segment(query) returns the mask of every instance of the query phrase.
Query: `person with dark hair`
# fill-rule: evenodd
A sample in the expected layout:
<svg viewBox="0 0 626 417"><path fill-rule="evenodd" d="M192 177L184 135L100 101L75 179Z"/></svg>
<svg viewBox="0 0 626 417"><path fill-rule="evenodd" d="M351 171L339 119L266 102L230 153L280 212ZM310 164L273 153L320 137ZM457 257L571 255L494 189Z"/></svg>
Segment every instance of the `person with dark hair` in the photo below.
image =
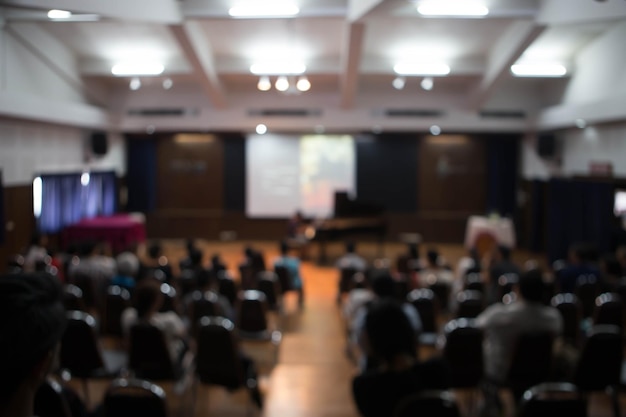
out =
<svg viewBox="0 0 626 417"><path fill-rule="evenodd" d="M488 299L491 304L501 300L497 300L498 288L498 280L502 275L509 274L514 274L520 276L521 270L511 259L511 248L503 245L499 245L494 250L489 269L488 280L488 289L489 287Z"/></svg>
<svg viewBox="0 0 626 417"><path fill-rule="evenodd" d="M545 287L541 271L535 269L523 273L520 277L516 290L518 294L518 299L510 304L497 303L489 307L477 317L476 324L485 330L484 349L485 374L490 380L500 383L505 382L514 348L519 335L530 332L547 331L557 337L561 335L563 330L563 323L561 315L556 308L542 304Z"/></svg>
<svg viewBox="0 0 626 417"><path fill-rule="evenodd" d="M141 321L150 323L163 331L173 363L178 363L183 357L188 347L187 341L188 337L187 329L182 320L174 311L162 312L159 311L163 303L163 295L160 289L160 283L154 280L144 280L134 289L134 306L126 309L122 314L122 326L125 334L128 335L132 326L136 323Z"/></svg>
<svg viewBox="0 0 626 417"><path fill-rule="evenodd" d="M227 266L221 258L220 254L219 253L215 253L211 258L211 263L210 267L211 273L214 278L216 278L219 276L220 272L225 271L227 270Z"/></svg>
<svg viewBox="0 0 626 417"><path fill-rule="evenodd" d="M432 248L427 251L427 266L419 272L419 287L425 287L437 283L442 283L451 286L454 281L454 274L450 269L446 267L445 263L436 248Z"/></svg>
<svg viewBox="0 0 626 417"><path fill-rule="evenodd" d="M186 253L187 251L187 256L179 261L179 268L181 271L185 269L193 269L194 265L193 254L199 250L195 244L194 239L187 239L185 243Z"/></svg>
<svg viewBox="0 0 626 417"><path fill-rule="evenodd" d="M31 238L29 245L24 251L24 270L27 272L35 272L37 263L42 262L49 256L48 247L48 239L47 235L43 235L38 233L34 233Z"/></svg>
<svg viewBox="0 0 626 417"><path fill-rule="evenodd" d="M345 245L345 254L338 259L336 265L338 269L347 269L352 268L358 271L365 271L367 267L367 263L364 258L356 253L356 243L349 241Z"/></svg>
<svg viewBox="0 0 626 417"><path fill-rule="evenodd" d="M163 254L163 250L160 242L154 241L148 246L147 253L147 258L142 260L139 272L139 280L142 280L146 278L153 278L156 273L163 276L163 277L166 282L170 282L173 278L173 274L171 266L167 257Z"/></svg>
<svg viewBox="0 0 626 417"><path fill-rule="evenodd" d="M391 416L399 402L408 395L431 389L449 389L450 372L442 360L436 359L420 363L417 359L417 339L410 322L400 304L391 299L376 300L370 307L365 322L365 327L362 337L367 354L379 364L377 368L369 370L354 378L352 386L354 400L361 415L367 417L384 417Z"/></svg>
<svg viewBox="0 0 626 417"><path fill-rule="evenodd" d="M300 260L295 257L289 256L289 246L286 241L281 241L279 247L280 255L274 262L274 267L281 266L285 267L287 270L291 279L291 288L298 292L298 304L301 308L304 304L304 295L303 282L300 271Z"/></svg>
<svg viewBox="0 0 626 417"><path fill-rule="evenodd" d="M0 276L0 416L23 417L34 415L33 404L36 391L58 361L59 344L66 325L66 316L62 301L62 291L57 281L49 274L16 274Z"/></svg>
<svg viewBox="0 0 626 417"><path fill-rule="evenodd" d="M593 260L596 251L591 245L582 243L572 244L569 249L568 254L568 261L567 265L556 273L555 279L559 292L564 292L571 293L575 291L578 278L583 275L593 275L599 282L601 277L599 269L594 264Z"/></svg>

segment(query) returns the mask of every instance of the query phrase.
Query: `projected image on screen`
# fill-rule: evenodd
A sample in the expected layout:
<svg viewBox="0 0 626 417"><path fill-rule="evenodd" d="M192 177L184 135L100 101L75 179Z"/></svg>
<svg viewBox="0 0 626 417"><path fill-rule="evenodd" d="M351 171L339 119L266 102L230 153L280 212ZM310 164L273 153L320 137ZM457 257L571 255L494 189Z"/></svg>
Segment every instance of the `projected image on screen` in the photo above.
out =
<svg viewBox="0 0 626 417"><path fill-rule="evenodd" d="M249 217L289 217L297 210L301 210L305 216L319 218L332 216L334 191L346 191L353 194L355 189L355 167L354 142L351 136L314 135L299 137L283 135L250 135L246 142L246 212Z"/></svg>

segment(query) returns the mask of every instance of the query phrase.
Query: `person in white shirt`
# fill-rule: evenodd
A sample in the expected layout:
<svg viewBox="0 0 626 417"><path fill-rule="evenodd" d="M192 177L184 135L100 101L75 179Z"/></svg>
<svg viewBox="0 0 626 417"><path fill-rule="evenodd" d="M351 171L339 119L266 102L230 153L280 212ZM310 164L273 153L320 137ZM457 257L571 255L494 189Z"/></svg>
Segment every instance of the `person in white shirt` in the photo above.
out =
<svg viewBox="0 0 626 417"><path fill-rule="evenodd" d="M361 256L356 253L356 246L354 242L346 242L346 253L341 257L337 260L336 267L339 269L347 269L351 268L363 272L367 267L367 262Z"/></svg>

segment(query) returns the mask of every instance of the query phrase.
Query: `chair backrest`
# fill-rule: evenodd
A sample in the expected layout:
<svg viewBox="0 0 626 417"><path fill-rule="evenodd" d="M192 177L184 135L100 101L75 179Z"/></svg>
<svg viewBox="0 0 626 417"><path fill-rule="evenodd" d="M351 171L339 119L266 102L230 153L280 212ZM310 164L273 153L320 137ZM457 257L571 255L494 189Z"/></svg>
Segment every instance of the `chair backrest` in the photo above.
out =
<svg viewBox="0 0 626 417"><path fill-rule="evenodd" d="M580 324L582 313L577 297L571 293L562 293L554 296L551 302L552 306L558 309L563 319L563 337L565 341L575 346L578 344L580 332Z"/></svg>
<svg viewBox="0 0 626 417"><path fill-rule="evenodd" d="M465 284L464 286L466 290L472 290L479 291L484 294L485 290L485 284L480 273L468 273L465 278Z"/></svg>
<svg viewBox="0 0 626 417"><path fill-rule="evenodd" d="M576 283L575 292L581 304L583 318L592 317L595 307L595 302L596 298L599 294L599 285L597 277L591 274L589 275L582 275L578 278Z"/></svg>
<svg viewBox="0 0 626 417"><path fill-rule="evenodd" d="M97 337L96 321L93 316L83 312L77 311L70 311L66 313L67 315L67 326L61 341L60 360L60 366L69 370L72 375L81 378L86 378L91 376L94 371L104 368L104 364Z"/></svg>
<svg viewBox="0 0 626 417"><path fill-rule="evenodd" d="M396 407L393 413L394 417L436 416L439 417L460 417L460 412L454 396L449 391L425 391L410 396L401 401Z"/></svg>
<svg viewBox="0 0 626 417"><path fill-rule="evenodd" d="M177 378L177 372L172 361L165 337L161 329L147 322L142 321L131 326L129 334L129 368L133 371L137 377L153 380L173 380Z"/></svg>
<svg viewBox="0 0 626 417"><path fill-rule="evenodd" d="M519 399L525 390L532 386L539 384L548 380L551 373L553 352L554 335L546 331L540 331L520 334L516 342L508 372L507 381L517 399Z"/></svg>
<svg viewBox="0 0 626 417"><path fill-rule="evenodd" d="M409 282L406 276L402 275L394 279L395 293L395 297L400 301L405 301L409 291Z"/></svg>
<svg viewBox="0 0 626 417"><path fill-rule="evenodd" d="M515 285L517 285L519 278L518 274L514 273L509 273L501 275L498 279L498 295L497 299L501 301L504 295L512 292Z"/></svg>
<svg viewBox="0 0 626 417"><path fill-rule="evenodd" d="M482 312L484 308L483 295L480 291L472 290L464 290L457 295L457 302L458 306L456 314L456 318L475 318Z"/></svg>
<svg viewBox="0 0 626 417"><path fill-rule="evenodd" d="M292 282L291 277L289 271L285 266L281 265L274 265L274 271L277 275L280 286L280 290L281 294L283 294L288 291L292 290Z"/></svg>
<svg viewBox="0 0 626 417"><path fill-rule="evenodd" d="M241 362L233 323L228 319L221 317L202 317L198 322L197 341L196 372L201 382L208 384L215 384L234 390L244 384L243 368Z"/></svg>
<svg viewBox="0 0 626 417"><path fill-rule="evenodd" d="M176 289L172 286L166 283L162 283L160 286L160 290L163 296L163 303L160 309L160 312L166 312L171 311L178 312L178 297Z"/></svg>
<svg viewBox="0 0 626 417"><path fill-rule="evenodd" d="M178 287L180 291L182 297L194 291L197 287L197 272L193 269L182 269L180 275L177 280ZM208 273L208 271L199 271L198 273Z"/></svg>
<svg viewBox="0 0 626 417"><path fill-rule="evenodd" d="M448 309L451 290L451 285L447 283L443 282L436 282L429 285L428 287L434 294L438 302L440 310L447 311Z"/></svg>
<svg viewBox="0 0 626 417"><path fill-rule="evenodd" d="M96 293L96 284L94 278L82 272L76 272L72 278L71 283L81 289L83 296L83 302L86 308L89 309L96 307L98 299Z"/></svg>
<svg viewBox="0 0 626 417"><path fill-rule="evenodd" d="M574 382L582 391L593 391L604 390L607 386L620 385L620 376L623 356L621 332L617 326L609 325L595 325L591 330L580 355L574 376Z"/></svg>
<svg viewBox="0 0 626 417"><path fill-rule="evenodd" d="M107 294L105 299L104 314L102 322L102 330L104 334L118 336L123 336L123 331L121 321L122 312L131 305L130 298L130 292L126 289L119 286L110 286L107 290Z"/></svg>
<svg viewBox="0 0 626 417"><path fill-rule="evenodd" d="M345 293L350 291L351 289L353 276L358 272L355 268L340 268L339 275L340 273L338 287L340 293Z"/></svg>
<svg viewBox="0 0 626 417"><path fill-rule="evenodd" d="M268 329L268 325L266 316L267 306L266 296L262 292L255 290L248 290L241 293L240 292L239 309L238 319L239 318L238 328L242 333L250 334L250 335L267 331Z"/></svg>
<svg viewBox="0 0 626 417"><path fill-rule="evenodd" d="M269 271L265 271L260 273L258 279L258 290L264 293L266 297L267 304L269 309L274 310L278 309L279 296L280 292L280 287L277 275L273 272Z"/></svg>
<svg viewBox="0 0 626 417"><path fill-rule="evenodd" d="M168 411L165 392L161 387L148 381L135 379L118 379L113 381L105 394L103 404L103 417L132 417L139 416L162 417L167 417Z"/></svg>
<svg viewBox="0 0 626 417"><path fill-rule="evenodd" d="M437 311L435 295L431 289L417 289L410 292L407 297L407 301L413 305L419 313L422 323L422 330L426 333L433 333L437 332L437 327L436 323Z"/></svg>
<svg viewBox="0 0 626 417"><path fill-rule="evenodd" d="M245 291L246 290L253 290L257 288L257 275L252 265L247 263L239 265L240 281L241 288Z"/></svg>
<svg viewBox="0 0 626 417"><path fill-rule="evenodd" d="M67 284L64 288L63 301L66 311L86 311L86 307L83 298L83 293L81 289L77 286L72 284Z"/></svg>
<svg viewBox="0 0 626 417"><path fill-rule="evenodd" d="M475 321L461 318L448 322L444 328L445 342L443 350L443 357L449 366L451 374L451 387L456 388L477 387L483 378L483 331L475 325Z"/></svg>
<svg viewBox="0 0 626 417"><path fill-rule="evenodd" d="M587 402L574 384L560 382L558 383L543 383L529 388L523 395L519 410L518 417L553 417L557 416L578 417L587 417Z"/></svg>
<svg viewBox="0 0 626 417"><path fill-rule="evenodd" d="M218 274L218 292L222 295L227 298L233 308L237 301L237 283L224 272Z"/></svg>
<svg viewBox="0 0 626 417"><path fill-rule="evenodd" d="M596 304L593 317L594 324L607 324L614 325L623 330L624 314L624 305L620 296L615 293L603 293L597 297L595 302Z"/></svg>
<svg viewBox="0 0 626 417"><path fill-rule="evenodd" d="M34 407L34 415L41 417L72 417L71 410L67 401L63 394L61 385L54 380L46 379L40 386L36 392L33 405Z"/></svg>
<svg viewBox="0 0 626 417"><path fill-rule="evenodd" d="M209 291L204 292L197 290L192 293L189 308L189 316L192 323L196 324L202 317L209 316L222 316L226 313L222 309L219 303L219 297L216 293Z"/></svg>

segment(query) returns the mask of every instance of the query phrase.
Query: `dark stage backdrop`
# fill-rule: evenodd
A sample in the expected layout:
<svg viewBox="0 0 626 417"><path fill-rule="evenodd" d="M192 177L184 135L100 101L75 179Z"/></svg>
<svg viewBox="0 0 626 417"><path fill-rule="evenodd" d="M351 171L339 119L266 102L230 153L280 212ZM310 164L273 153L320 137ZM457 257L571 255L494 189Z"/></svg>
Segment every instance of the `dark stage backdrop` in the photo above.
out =
<svg viewBox="0 0 626 417"><path fill-rule="evenodd" d="M245 167L246 163L245 156L245 136L236 134L221 135L224 145L224 172L223 176L224 180L224 209L228 211L236 211L245 212L245 189L246 185L245 178Z"/></svg>
<svg viewBox="0 0 626 417"><path fill-rule="evenodd" d="M5 214L4 191L4 186L3 181L2 172L0 169L0 245L4 244L5 240L5 229L4 225L6 224L5 218Z"/></svg>

